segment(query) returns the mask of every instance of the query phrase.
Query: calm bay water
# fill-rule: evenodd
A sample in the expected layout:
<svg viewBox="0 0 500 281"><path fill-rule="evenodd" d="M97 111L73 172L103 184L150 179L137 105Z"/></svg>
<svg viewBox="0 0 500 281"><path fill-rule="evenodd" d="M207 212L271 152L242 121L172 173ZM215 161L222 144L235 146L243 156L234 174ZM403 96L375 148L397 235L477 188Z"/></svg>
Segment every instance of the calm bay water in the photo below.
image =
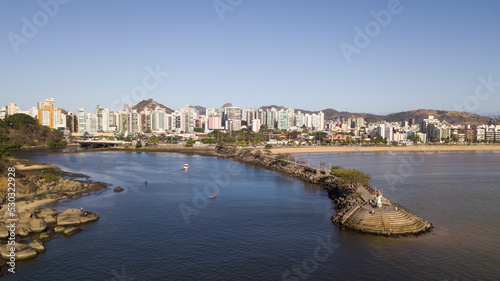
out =
<svg viewBox="0 0 500 281"><path fill-rule="evenodd" d="M499 199L500 195L500 153L474 152L418 154L400 153L355 153L295 155L314 166L329 163L362 170L374 176L371 183L384 190L384 195L408 208L433 223L435 227L432 232L421 236L396 239L363 235L339 230L328 218L334 213L332 203L321 189L278 173L224 159L166 153L92 152L76 154L37 153L30 156L31 160L58 164L64 170L88 174L93 180L107 182L126 189L121 194L109 191L60 203L54 207L60 210L70 207L83 207L100 215L99 222L82 227L84 231L70 237L59 236L46 243L47 252L35 259L18 263L16 274L4 278L14 280L283 280L361 280L494 280L500 277ZM191 167L187 172L179 169L188 161ZM215 200L206 199L212 192L219 194Z"/></svg>

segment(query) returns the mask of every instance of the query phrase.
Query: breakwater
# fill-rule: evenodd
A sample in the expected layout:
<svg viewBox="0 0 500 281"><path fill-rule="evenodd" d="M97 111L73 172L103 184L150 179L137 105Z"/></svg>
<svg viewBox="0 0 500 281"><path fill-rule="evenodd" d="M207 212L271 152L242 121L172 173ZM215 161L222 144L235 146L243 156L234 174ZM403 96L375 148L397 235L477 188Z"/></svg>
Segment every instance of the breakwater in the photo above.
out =
<svg viewBox="0 0 500 281"><path fill-rule="evenodd" d="M369 185L349 184L335 176L331 175L330 170L317 168L285 159L278 159L265 150L247 149L238 148L234 146L219 146L216 150L219 157L223 157L277 171L291 176L306 182L317 184L323 187L335 204L337 211L331 221L343 229L370 234L388 236L398 236L417 235L428 231L433 227L430 223L400 205L391 202L376 192L375 188Z"/></svg>

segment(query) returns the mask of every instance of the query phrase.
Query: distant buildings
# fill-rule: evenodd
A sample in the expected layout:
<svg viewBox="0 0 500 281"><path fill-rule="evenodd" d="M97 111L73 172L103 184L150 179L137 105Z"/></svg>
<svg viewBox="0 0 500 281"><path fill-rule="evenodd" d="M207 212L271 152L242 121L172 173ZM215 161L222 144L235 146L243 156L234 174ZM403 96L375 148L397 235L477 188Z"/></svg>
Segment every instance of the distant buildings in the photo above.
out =
<svg viewBox="0 0 500 281"><path fill-rule="evenodd" d="M451 125L445 121L441 121L431 116L416 123L415 119L405 120L398 122L387 122L367 123L363 117L350 118L342 117L336 117L326 121L323 112L306 112L296 111L291 108L242 108L229 105L217 109L207 108L203 116L196 108L187 105L174 111L159 107L153 108L135 109L130 105L124 105L123 110L112 111L99 105L95 108L95 112L88 112L80 107L75 113L69 112L64 115L63 110L56 108L54 97L37 103L37 107L33 107L25 111L20 110L16 103L10 103L0 109L0 119L19 113L27 114L37 119L40 124L51 128L64 130L68 134L118 134L127 135L147 133L169 133L186 135L202 134L214 130L238 131L244 129L259 132L264 126L269 130L298 131L312 138L312 132L319 131L325 131L327 135L324 140L335 142L341 141L356 142L365 141L379 137L392 144L407 145L414 141L451 142L461 143L470 142L500 142L500 125L497 125L499 118L492 118L488 125L470 126Z"/></svg>
<svg viewBox="0 0 500 281"><path fill-rule="evenodd" d="M54 98L50 98L43 101L38 102L38 119L41 125L46 126L52 128L65 128L65 118L63 121L63 117L61 109L54 108Z"/></svg>
<svg viewBox="0 0 500 281"><path fill-rule="evenodd" d="M429 139L434 139L439 140L443 139L450 138L451 134L450 127L447 125L442 123L438 120L433 117L434 116L429 116L428 118L423 120L420 128L422 133L425 133Z"/></svg>

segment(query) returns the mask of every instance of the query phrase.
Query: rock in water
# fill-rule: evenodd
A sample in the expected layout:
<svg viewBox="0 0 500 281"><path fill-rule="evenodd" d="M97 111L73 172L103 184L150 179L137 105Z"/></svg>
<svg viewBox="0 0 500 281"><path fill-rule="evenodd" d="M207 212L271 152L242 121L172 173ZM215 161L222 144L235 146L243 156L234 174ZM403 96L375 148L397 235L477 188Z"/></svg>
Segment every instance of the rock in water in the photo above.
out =
<svg viewBox="0 0 500 281"><path fill-rule="evenodd" d="M44 242L48 241L52 239L48 233L44 232L40 234L39 239L40 241Z"/></svg>
<svg viewBox="0 0 500 281"><path fill-rule="evenodd" d="M3 258L8 260L11 258L7 256L10 254L10 249L14 247L16 260L23 260L36 257L37 255L37 251L27 245L23 244L19 244L11 245L5 244L7 245L3 245L0 249L0 253L2 257Z"/></svg>
<svg viewBox="0 0 500 281"><path fill-rule="evenodd" d="M124 191L124 189L118 186L114 188L113 191L116 192L120 192Z"/></svg>
<svg viewBox="0 0 500 281"><path fill-rule="evenodd" d="M65 227L61 226L57 226L54 228L54 232L57 233L63 233L65 231Z"/></svg>
<svg viewBox="0 0 500 281"><path fill-rule="evenodd" d="M100 218L97 214L87 211L78 209L70 208L60 214L57 219L57 225L60 226L73 226L78 225L82 223L92 222L96 221Z"/></svg>
<svg viewBox="0 0 500 281"><path fill-rule="evenodd" d="M65 236L69 236L79 232L81 231L81 229L74 227L69 227L64 230L64 234Z"/></svg>
<svg viewBox="0 0 500 281"><path fill-rule="evenodd" d="M70 208L58 215L57 221L57 225L61 226L76 225L80 224L81 223L80 218L81 214L83 213L82 210Z"/></svg>
<svg viewBox="0 0 500 281"><path fill-rule="evenodd" d="M33 232L40 232L44 231L47 227L47 223L42 219L32 219L29 223L28 225L32 231Z"/></svg>
<svg viewBox="0 0 500 281"><path fill-rule="evenodd" d="M44 252L46 250L42 242L38 241L39 240L35 240L30 243L27 245L36 251L37 253Z"/></svg>

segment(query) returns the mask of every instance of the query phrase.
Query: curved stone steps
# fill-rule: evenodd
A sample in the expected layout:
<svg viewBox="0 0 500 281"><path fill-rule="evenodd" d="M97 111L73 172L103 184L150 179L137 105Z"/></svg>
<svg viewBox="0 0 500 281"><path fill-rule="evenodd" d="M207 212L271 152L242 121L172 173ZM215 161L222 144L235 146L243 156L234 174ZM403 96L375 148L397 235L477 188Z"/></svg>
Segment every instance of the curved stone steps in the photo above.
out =
<svg viewBox="0 0 500 281"><path fill-rule="evenodd" d="M352 230L368 233L387 235L400 235L415 234L427 230L430 226L429 222L424 221L405 209L401 208L396 209L394 206L384 206L384 208L373 208L370 206L364 205L355 207L345 214L347 217L342 225ZM371 210L375 210L375 215L370 213Z"/></svg>

